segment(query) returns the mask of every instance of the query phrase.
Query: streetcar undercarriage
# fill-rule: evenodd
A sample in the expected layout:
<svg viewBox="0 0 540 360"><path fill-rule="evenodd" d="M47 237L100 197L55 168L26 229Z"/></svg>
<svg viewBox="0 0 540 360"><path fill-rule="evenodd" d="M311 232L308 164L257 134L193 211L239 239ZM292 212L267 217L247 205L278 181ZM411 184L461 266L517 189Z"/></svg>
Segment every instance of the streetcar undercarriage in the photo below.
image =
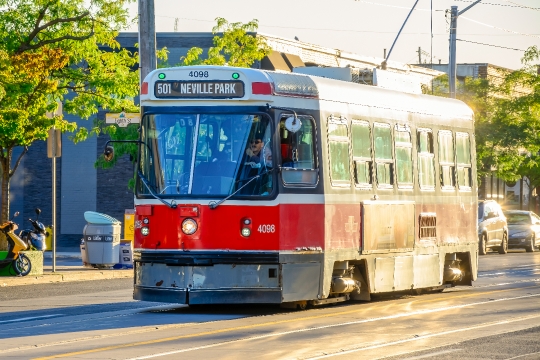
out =
<svg viewBox="0 0 540 360"><path fill-rule="evenodd" d="M235 252L137 252L135 260L135 278L134 299L138 300L187 304L227 304L250 303L281 304L286 306L303 308L307 305L321 305L350 300L370 300L371 294L410 291L420 293L424 290L438 290L457 285L471 285L472 279L471 274L476 273L470 264L477 264L467 251L442 254L390 256L379 255L348 261L335 261L322 253L297 255L272 252L251 253ZM331 262L332 272L326 272L325 268Z"/></svg>

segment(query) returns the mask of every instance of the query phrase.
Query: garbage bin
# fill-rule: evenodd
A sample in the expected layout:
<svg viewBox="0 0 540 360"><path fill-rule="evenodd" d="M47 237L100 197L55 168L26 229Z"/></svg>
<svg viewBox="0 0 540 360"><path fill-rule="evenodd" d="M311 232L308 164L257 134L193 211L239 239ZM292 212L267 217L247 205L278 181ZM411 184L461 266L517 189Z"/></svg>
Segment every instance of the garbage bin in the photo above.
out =
<svg viewBox="0 0 540 360"><path fill-rule="evenodd" d="M86 256L90 265L100 268L106 268L111 267L119 262L120 246L121 222L105 214L89 211L84 213L85 220L89 223L85 227L83 233L86 250Z"/></svg>

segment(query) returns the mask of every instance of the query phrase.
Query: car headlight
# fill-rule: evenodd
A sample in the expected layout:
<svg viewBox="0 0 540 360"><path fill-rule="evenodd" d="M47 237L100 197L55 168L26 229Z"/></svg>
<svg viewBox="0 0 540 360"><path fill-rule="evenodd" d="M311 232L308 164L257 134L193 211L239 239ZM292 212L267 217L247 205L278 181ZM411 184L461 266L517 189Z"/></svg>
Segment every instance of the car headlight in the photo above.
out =
<svg viewBox="0 0 540 360"><path fill-rule="evenodd" d="M182 223L182 230L185 234L190 235L195 233L197 229L197 225L196 221L190 218L186 218Z"/></svg>

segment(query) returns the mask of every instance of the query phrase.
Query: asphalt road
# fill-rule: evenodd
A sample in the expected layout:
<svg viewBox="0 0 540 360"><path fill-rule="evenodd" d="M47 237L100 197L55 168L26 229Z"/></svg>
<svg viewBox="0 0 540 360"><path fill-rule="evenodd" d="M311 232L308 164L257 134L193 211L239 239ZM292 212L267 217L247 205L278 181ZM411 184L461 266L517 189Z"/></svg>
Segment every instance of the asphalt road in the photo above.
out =
<svg viewBox="0 0 540 360"><path fill-rule="evenodd" d="M54 358L101 359L317 359L327 358L346 359L516 359L525 360L540 359L540 252L529 253L513 251L506 255L491 253L480 258L480 275L473 287L457 287L443 292L416 296L407 295L381 298L368 303L358 302L298 311L285 310L274 306L217 306L192 308L184 306L132 301L132 279L125 279L0 288L0 357L4 359Z"/></svg>

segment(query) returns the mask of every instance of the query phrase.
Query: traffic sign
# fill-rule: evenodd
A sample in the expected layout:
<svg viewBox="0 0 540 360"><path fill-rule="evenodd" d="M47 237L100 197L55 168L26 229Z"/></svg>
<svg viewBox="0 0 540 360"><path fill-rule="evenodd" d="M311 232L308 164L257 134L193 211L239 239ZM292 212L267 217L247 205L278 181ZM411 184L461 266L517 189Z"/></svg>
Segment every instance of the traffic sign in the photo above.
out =
<svg viewBox="0 0 540 360"><path fill-rule="evenodd" d="M106 123L109 124L116 124L121 127L128 127L126 126L132 123L140 123L140 114L138 113L128 113L122 112L120 113L106 114Z"/></svg>

